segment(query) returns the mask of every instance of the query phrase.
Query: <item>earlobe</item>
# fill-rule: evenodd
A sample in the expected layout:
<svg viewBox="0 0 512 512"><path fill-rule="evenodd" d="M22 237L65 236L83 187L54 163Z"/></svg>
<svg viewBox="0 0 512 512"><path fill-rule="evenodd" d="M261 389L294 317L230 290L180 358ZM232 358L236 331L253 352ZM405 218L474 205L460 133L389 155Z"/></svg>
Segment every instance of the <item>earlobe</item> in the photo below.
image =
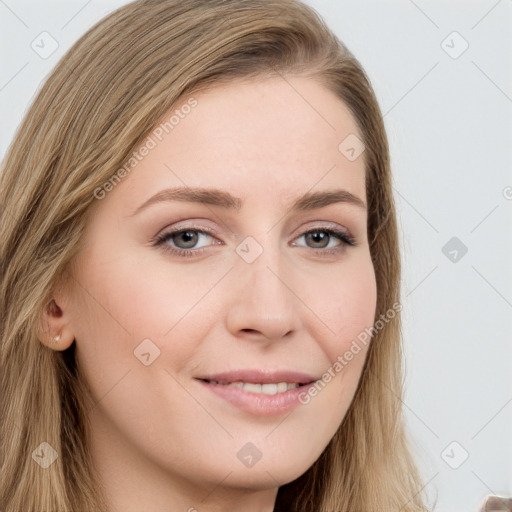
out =
<svg viewBox="0 0 512 512"><path fill-rule="evenodd" d="M73 343L74 339L73 333L69 325L69 321L66 314L62 310L56 302L54 298L47 305L42 315L39 326L37 330L37 338L45 345L55 350L65 350Z"/></svg>

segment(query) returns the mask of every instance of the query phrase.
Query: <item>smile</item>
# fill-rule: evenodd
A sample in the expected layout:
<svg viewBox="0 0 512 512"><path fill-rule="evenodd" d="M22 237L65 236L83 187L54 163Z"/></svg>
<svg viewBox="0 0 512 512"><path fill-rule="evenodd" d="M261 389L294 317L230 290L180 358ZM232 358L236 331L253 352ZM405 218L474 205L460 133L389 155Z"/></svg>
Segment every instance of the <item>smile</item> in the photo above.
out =
<svg viewBox="0 0 512 512"><path fill-rule="evenodd" d="M288 413L294 408L300 406L299 396L306 392L317 380L313 375L294 371L267 371L259 369L245 369L195 377L195 379L208 394L213 394L216 398L214 403L221 404L226 402L238 409L255 416L271 417Z"/></svg>

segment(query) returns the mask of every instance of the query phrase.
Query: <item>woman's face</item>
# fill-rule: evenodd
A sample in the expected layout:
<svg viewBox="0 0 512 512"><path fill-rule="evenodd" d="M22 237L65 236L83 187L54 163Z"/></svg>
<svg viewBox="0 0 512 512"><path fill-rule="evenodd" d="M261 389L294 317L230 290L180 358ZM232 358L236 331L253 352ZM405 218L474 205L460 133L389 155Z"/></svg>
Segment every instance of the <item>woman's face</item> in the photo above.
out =
<svg viewBox="0 0 512 512"><path fill-rule="evenodd" d="M76 340L77 357L96 403L90 414L93 431L92 449L101 474L116 488L139 495L149 479L185 494L202 489L201 497L227 489L273 489L300 476L314 463L337 430L354 395L366 354L365 347L337 372L332 365L343 356L361 331L373 324L376 304L376 283L367 237L364 151L358 158L357 136L362 138L345 104L313 79L296 77L224 84L186 99L172 123L151 133L137 165L96 204L87 226L85 244L71 268L71 294L56 296ZM308 391L317 379L317 393ZM347 192L360 200L346 201ZM331 368L331 379L321 377ZM161 120L169 121L173 110ZM197 501L189 506L201 509Z"/></svg>

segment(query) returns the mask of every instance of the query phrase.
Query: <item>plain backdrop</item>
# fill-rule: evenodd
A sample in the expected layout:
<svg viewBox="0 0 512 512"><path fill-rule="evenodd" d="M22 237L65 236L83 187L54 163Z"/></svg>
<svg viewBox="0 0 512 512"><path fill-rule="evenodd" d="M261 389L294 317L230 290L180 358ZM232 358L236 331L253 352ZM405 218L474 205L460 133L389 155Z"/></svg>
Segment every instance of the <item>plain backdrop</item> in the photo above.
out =
<svg viewBox="0 0 512 512"><path fill-rule="evenodd" d="M512 0L451 1L401 0L360 1L308 0L365 67L381 105L390 141L395 195L398 207L404 268L402 291L406 372L404 410L413 446L427 489L439 512L477 512L486 494L512 495L512 257L512 173L511 169L512 117ZM2 120L0 127L0 154L2 158L36 91L66 50L99 19L127 1L99 0L34 1L0 0L0 101Z"/></svg>

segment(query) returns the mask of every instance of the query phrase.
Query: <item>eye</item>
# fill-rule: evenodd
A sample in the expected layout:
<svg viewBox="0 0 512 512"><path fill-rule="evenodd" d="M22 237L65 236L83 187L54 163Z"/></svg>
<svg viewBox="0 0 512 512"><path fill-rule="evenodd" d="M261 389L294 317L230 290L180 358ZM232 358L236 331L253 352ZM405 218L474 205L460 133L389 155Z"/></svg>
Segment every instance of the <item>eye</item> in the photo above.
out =
<svg viewBox="0 0 512 512"><path fill-rule="evenodd" d="M207 241L214 238L214 236L205 231L197 229L188 228L162 234L157 237L154 243L154 245L163 247L163 249L179 256L192 256L202 253L204 248L212 244Z"/></svg>
<svg viewBox="0 0 512 512"><path fill-rule="evenodd" d="M308 231L302 234L298 239L304 238L306 245L295 243L293 245L301 247L307 247L313 249L321 250L323 253L332 254L344 249L347 246L355 246L356 242L351 236L344 232L330 228L316 228L316 229Z"/></svg>
<svg viewBox="0 0 512 512"><path fill-rule="evenodd" d="M161 246L163 250L180 257L190 257L202 254L207 246L222 244L218 239L215 243L215 237L203 229L187 228L168 232L157 236L153 243L156 246ZM332 255L344 250L348 246L355 246L356 242L350 235L342 231L329 228L316 228L306 232L299 236L296 240L304 239L305 244L294 242L293 246L308 248L321 255Z"/></svg>

